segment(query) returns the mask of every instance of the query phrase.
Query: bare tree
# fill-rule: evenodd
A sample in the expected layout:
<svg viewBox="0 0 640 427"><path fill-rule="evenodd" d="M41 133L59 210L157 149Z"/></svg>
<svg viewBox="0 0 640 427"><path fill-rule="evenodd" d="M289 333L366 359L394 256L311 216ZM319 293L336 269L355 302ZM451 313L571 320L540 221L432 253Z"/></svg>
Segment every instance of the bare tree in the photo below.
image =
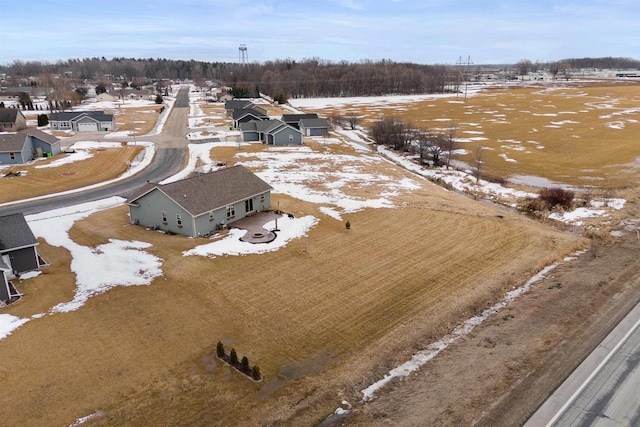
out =
<svg viewBox="0 0 640 427"><path fill-rule="evenodd" d="M431 136L430 130L426 129L419 128L415 130L412 145L413 152L419 155L421 163L425 163L425 159L429 156L429 148Z"/></svg>
<svg viewBox="0 0 640 427"><path fill-rule="evenodd" d="M532 67L532 63L530 60L526 59L521 59L523 60L518 61L515 65L522 80L524 80L524 76L528 74Z"/></svg>
<svg viewBox="0 0 640 427"><path fill-rule="evenodd" d="M479 184L481 173L481 171L483 163L482 158L484 147L482 146L477 146L474 150L472 159L474 164L475 176L476 180L476 184Z"/></svg>
<svg viewBox="0 0 640 427"><path fill-rule="evenodd" d="M443 148L445 156L445 164L448 170L450 166L451 159L453 154L457 147L457 143L455 140L455 135L457 130L457 126L452 126L448 131L446 135L443 140Z"/></svg>
<svg viewBox="0 0 640 427"><path fill-rule="evenodd" d="M441 156L443 152L443 147L445 139L441 133L437 135L432 135L429 141L429 146L428 150L434 166L439 166Z"/></svg>
<svg viewBox="0 0 640 427"><path fill-rule="evenodd" d="M350 113L345 117L350 126L351 131L352 130L355 130L357 125L359 122L359 116L355 113Z"/></svg>
<svg viewBox="0 0 640 427"><path fill-rule="evenodd" d="M560 69L560 63L556 62L554 62L549 65L549 71L552 76L553 80L555 80L558 73L559 73Z"/></svg>

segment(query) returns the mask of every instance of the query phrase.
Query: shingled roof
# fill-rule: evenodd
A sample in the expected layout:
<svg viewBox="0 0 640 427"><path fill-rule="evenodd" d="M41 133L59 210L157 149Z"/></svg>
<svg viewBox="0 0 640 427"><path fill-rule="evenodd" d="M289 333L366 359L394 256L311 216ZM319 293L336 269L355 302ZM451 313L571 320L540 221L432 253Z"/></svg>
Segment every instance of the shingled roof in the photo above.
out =
<svg viewBox="0 0 640 427"><path fill-rule="evenodd" d="M58 143L59 139L38 129L30 128L21 130L15 133L0 133L0 152L18 152L22 150L26 141L27 136L29 135L49 144L53 144Z"/></svg>
<svg viewBox="0 0 640 427"><path fill-rule="evenodd" d="M325 128L329 126L327 119L323 118L308 118L304 119L303 117L300 122L301 126L305 128Z"/></svg>
<svg viewBox="0 0 640 427"><path fill-rule="evenodd" d="M49 121L71 121L78 120L82 116L86 116L94 120L99 121L109 121L113 120L114 115L110 114L105 114L104 111L76 111L74 112L59 112L51 113L49 117Z"/></svg>
<svg viewBox="0 0 640 427"><path fill-rule="evenodd" d="M5 252L14 249L37 245L38 242L26 221L22 213L9 215L0 217L0 252Z"/></svg>
<svg viewBox="0 0 640 427"><path fill-rule="evenodd" d="M168 184L148 184L136 195L128 199L125 203L134 205L138 199L153 191L161 191L176 203L182 207L195 217L269 191L272 187L243 166L238 165L205 174L201 174Z"/></svg>
<svg viewBox="0 0 640 427"><path fill-rule="evenodd" d="M0 108L0 122L8 122L12 123L16 121L19 110L16 108Z"/></svg>
<svg viewBox="0 0 640 427"><path fill-rule="evenodd" d="M304 113L300 114L284 114L282 117L282 121L286 122L287 123L293 123L297 124L301 119L317 119L318 115L315 113Z"/></svg>

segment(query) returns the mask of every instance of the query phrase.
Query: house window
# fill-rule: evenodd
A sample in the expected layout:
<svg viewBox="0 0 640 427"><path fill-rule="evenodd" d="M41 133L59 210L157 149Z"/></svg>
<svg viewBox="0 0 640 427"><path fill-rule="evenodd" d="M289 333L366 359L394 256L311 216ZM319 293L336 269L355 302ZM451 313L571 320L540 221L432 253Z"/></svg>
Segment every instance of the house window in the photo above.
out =
<svg viewBox="0 0 640 427"><path fill-rule="evenodd" d="M213 221L215 220L214 216L214 212L213 211L209 213L209 221Z"/></svg>
<svg viewBox="0 0 640 427"><path fill-rule="evenodd" d="M16 156L15 158L15 153L10 153L10 158L11 160L15 160Z"/></svg>
<svg viewBox="0 0 640 427"><path fill-rule="evenodd" d="M265 200L265 196L263 193L260 197L260 201L262 204Z"/></svg>
<svg viewBox="0 0 640 427"><path fill-rule="evenodd" d="M182 221L181 216L182 215L178 214L176 216L177 225L178 227L182 227Z"/></svg>
<svg viewBox="0 0 640 427"><path fill-rule="evenodd" d="M231 218L235 217L235 206L233 205L228 205L226 209L226 216L227 218Z"/></svg>
<svg viewBox="0 0 640 427"><path fill-rule="evenodd" d="M162 219L162 223L166 224L167 222L167 215L165 211L162 211L161 213Z"/></svg>
<svg viewBox="0 0 640 427"><path fill-rule="evenodd" d="M253 199L249 199L245 200L245 212L248 213L253 211Z"/></svg>
<svg viewBox="0 0 640 427"><path fill-rule="evenodd" d="M289 141L293 141L294 139L294 138L293 134L289 134Z"/></svg>

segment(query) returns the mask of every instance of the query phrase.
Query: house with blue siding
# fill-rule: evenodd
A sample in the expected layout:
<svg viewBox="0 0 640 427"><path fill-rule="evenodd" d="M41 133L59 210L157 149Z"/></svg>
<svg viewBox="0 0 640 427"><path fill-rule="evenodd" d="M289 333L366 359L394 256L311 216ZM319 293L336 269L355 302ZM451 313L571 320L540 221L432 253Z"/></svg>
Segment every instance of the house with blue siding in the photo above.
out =
<svg viewBox="0 0 640 427"><path fill-rule="evenodd" d="M46 157L53 156L61 152L60 141L58 138L34 128L27 128L14 133L0 133L0 164L22 164L33 160L38 157Z"/></svg>
<svg viewBox="0 0 640 427"><path fill-rule="evenodd" d="M199 174L176 182L165 184L148 183L137 193L127 199L126 203L129 207L130 219L131 223L191 237L205 236L234 222L257 212L267 210L271 206L270 196L271 186L243 166L238 165L205 174Z"/></svg>

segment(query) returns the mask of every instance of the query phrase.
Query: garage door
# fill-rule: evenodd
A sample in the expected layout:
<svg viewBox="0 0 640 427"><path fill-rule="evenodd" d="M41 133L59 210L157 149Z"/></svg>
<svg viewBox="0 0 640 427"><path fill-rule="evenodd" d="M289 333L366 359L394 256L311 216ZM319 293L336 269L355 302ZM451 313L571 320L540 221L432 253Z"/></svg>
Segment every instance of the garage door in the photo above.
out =
<svg viewBox="0 0 640 427"><path fill-rule="evenodd" d="M78 123L78 130L81 132L95 132L98 130L97 125L96 123Z"/></svg>

